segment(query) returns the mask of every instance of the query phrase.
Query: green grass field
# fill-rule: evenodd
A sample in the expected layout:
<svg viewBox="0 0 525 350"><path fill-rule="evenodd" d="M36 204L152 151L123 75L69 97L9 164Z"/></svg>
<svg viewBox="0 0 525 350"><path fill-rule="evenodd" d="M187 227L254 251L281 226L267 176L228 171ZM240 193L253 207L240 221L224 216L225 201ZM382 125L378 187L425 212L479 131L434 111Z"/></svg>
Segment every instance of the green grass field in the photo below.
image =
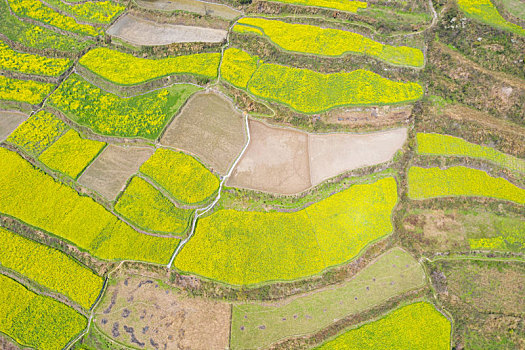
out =
<svg viewBox="0 0 525 350"><path fill-rule="evenodd" d="M369 243L387 235L392 232L391 213L397 201L397 187L394 178L389 177L378 180L373 183L355 185L324 200L293 213L273 212L258 212L227 210L220 210L198 221L194 237L185 245L175 260L176 269L235 285L243 285L280 280L292 280L316 274L330 266L340 264L353 258Z"/></svg>
<svg viewBox="0 0 525 350"><path fill-rule="evenodd" d="M380 349L418 349L439 350L450 349L450 339L451 325L449 320L444 316L431 304L427 302L418 302L398 309L378 320L349 331L317 348L322 350L365 349L375 350Z"/></svg>
<svg viewBox="0 0 525 350"><path fill-rule="evenodd" d="M525 189L522 189L512 184L505 179L492 177L485 172L480 170L459 166L442 170L436 167L432 168L424 168L413 166L408 170L408 196L412 199L422 199L440 197L456 196L477 197L489 197L516 202L519 204L525 204Z"/></svg>
<svg viewBox="0 0 525 350"><path fill-rule="evenodd" d="M41 296L30 291L20 284L4 275L0 275L0 332L4 333L22 345L43 350L54 350L64 348L69 341L87 326L87 319L73 309L48 297Z"/></svg>
<svg viewBox="0 0 525 350"><path fill-rule="evenodd" d="M7 230L0 228L0 262L0 266L14 271L30 279L44 287L62 294L86 309L90 309L101 291L104 281L102 277L98 276L86 267L80 264L64 253L20 236Z"/></svg>
<svg viewBox="0 0 525 350"><path fill-rule="evenodd" d="M395 248L382 255L376 260L362 270L352 280L301 296L283 300L273 304L245 303L233 304L233 310L231 336L231 349L245 349L266 348L281 339L312 333L330 325L334 319L341 319L348 315L358 313L381 303L392 297L421 286L425 285L425 274L418 262L409 254L399 248Z"/></svg>

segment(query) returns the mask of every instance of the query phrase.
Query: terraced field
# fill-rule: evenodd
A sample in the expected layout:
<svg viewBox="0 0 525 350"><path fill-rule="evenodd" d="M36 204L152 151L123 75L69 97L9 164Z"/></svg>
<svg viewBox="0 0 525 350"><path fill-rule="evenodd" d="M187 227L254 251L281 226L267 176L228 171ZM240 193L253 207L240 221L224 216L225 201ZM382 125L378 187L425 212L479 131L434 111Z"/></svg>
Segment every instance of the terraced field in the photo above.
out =
<svg viewBox="0 0 525 350"><path fill-rule="evenodd" d="M11 48L6 44L0 41L0 69L5 70L19 72L29 74L33 74L45 76L58 76L65 72L73 62L69 59L60 59L50 58L42 56L23 53L19 53Z"/></svg>
<svg viewBox="0 0 525 350"><path fill-rule="evenodd" d="M525 36L525 29L516 24L510 22L504 19L490 0L458 0L459 8L468 16L474 19L488 24L497 28L510 31Z"/></svg>
<svg viewBox="0 0 525 350"><path fill-rule="evenodd" d="M5 100L19 102L23 102L36 105L43 101L44 97L51 92L54 86L53 84L44 83L28 80L21 80L0 76L0 100Z"/></svg>
<svg viewBox="0 0 525 350"><path fill-rule="evenodd" d="M349 12L356 12L360 9L367 8L367 2L357 1L329 0L271 0L271 1L307 6L326 8L334 9Z"/></svg>

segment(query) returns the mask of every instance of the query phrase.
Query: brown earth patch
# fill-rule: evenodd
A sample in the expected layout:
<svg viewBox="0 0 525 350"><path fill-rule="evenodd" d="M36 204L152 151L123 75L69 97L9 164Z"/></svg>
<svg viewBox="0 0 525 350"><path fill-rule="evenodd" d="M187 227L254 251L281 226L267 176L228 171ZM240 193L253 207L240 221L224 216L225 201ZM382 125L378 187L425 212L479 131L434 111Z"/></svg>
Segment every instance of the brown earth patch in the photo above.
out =
<svg viewBox="0 0 525 350"><path fill-rule="evenodd" d="M405 105L403 106L385 106L373 107L351 108L340 108L329 111L321 117L322 121L328 124L348 125L356 127L383 127L390 126L407 121L411 114L413 107L412 105Z"/></svg>
<svg viewBox="0 0 525 350"><path fill-rule="evenodd" d="M127 275L123 274L118 277L115 282L110 284L101 302L95 312L95 322L99 329L104 332L106 336L112 337L118 342L132 346L147 349L200 349L207 350L228 348L231 308L229 304L190 296L157 280L137 275Z"/></svg>
<svg viewBox="0 0 525 350"><path fill-rule="evenodd" d="M4 141L20 124L28 118L28 115L17 111L0 111L0 142Z"/></svg>
<svg viewBox="0 0 525 350"><path fill-rule="evenodd" d="M154 153L154 149L149 147L140 147L132 146L128 147L113 145L110 144L102 153L86 170L79 179L79 183L98 192L103 196L110 200L114 200L119 192L123 190L128 179L137 172L140 166Z"/></svg>
<svg viewBox="0 0 525 350"><path fill-rule="evenodd" d="M194 154L220 174L226 174L233 163L242 150L246 141L244 121L241 114L235 110L231 102L220 95L213 93L198 93L191 98L181 112L168 127L160 140L161 144L179 149Z"/></svg>
<svg viewBox="0 0 525 350"><path fill-rule="evenodd" d="M167 45L175 43L204 42L219 43L226 39L227 31L223 30L209 28L167 24L161 24L135 16L129 15L123 15L107 30L107 34L118 38L135 45L154 46Z"/></svg>
<svg viewBox="0 0 525 350"><path fill-rule="evenodd" d="M178 11L183 11L200 14L201 15L206 15L223 18L229 20L235 19L235 18L243 14L239 11L222 4L206 2L195 0L160 1L144 0L137 0L137 5L140 7L151 10L157 10L169 12Z"/></svg>

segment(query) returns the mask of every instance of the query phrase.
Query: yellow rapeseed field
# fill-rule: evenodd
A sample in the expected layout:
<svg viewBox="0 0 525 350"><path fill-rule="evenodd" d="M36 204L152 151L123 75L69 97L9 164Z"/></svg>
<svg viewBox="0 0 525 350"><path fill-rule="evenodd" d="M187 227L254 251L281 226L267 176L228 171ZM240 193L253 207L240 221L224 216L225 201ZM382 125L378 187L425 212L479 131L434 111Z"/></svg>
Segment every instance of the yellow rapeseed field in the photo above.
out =
<svg viewBox="0 0 525 350"><path fill-rule="evenodd" d="M222 78L233 85L240 88L245 89L248 83L258 66L259 57L255 56L252 56L241 50L234 48L227 48L224 53L221 65L221 78Z"/></svg>
<svg viewBox="0 0 525 350"><path fill-rule="evenodd" d="M457 0L459 7L467 16L495 27L522 35L525 35L525 29L504 19L490 0Z"/></svg>
<svg viewBox="0 0 525 350"><path fill-rule="evenodd" d="M4 76L0 76L0 100L6 100L20 102L24 102L36 105L43 101L44 97L51 92L54 86L53 84L39 82L28 80L21 80L9 78Z"/></svg>
<svg viewBox="0 0 525 350"><path fill-rule="evenodd" d="M342 0L269 0L272 1L300 5L334 9L342 11L356 13L358 9L362 9L367 8L367 3L362 1Z"/></svg>

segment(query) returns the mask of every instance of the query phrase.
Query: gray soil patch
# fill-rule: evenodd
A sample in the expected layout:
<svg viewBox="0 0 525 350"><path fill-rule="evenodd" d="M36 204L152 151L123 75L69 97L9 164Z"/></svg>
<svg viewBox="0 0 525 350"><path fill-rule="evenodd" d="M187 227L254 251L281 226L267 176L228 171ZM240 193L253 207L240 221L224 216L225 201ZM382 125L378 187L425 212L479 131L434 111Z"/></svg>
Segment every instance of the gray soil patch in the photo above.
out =
<svg viewBox="0 0 525 350"><path fill-rule="evenodd" d="M227 31L218 29L170 24L161 24L131 15L123 15L107 30L107 34L114 36L134 45L154 46L163 45L168 45L173 43L188 42L204 42L219 43L226 39Z"/></svg>
<svg viewBox="0 0 525 350"><path fill-rule="evenodd" d="M223 19L230 20L234 19L242 14L242 12L221 4L194 0L176 0L172 1L144 0L136 0L138 6L150 10L158 10L170 12L177 11L182 11L223 18Z"/></svg>
<svg viewBox="0 0 525 350"><path fill-rule="evenodd" d="M17 111L0 111L0 142L2 142L23 122L28 118L28 115Z"/></svg>
<svg viewBox="0 0 525 350"><path fill-rule="evenodd" d="M132 146L128 147L113 145L109 145L103 152L88 168L79 179L79 183L98 192L106 198L110 200L114 200L120 191L124 189L127 181L133 174L137 173L140 166L154 153L154 149L149 147L136 147Z"/></svg>
<svg viewBox="0 0 525 350"><path fill-rule="evenodd" d="M226 174L236 158L240 153L247 139L242 115L234 109L230 101L214 93L198 93L191 98L181 112L169 126L160 141L161 144L179 149L195 155L213 170L221 174Z"/></svg>
<svg viewBox="0 0 525 350"><path fill-rule="evenodd" d="M259 121L250 120L249 124L251 141L227 182L228 186L238 187L283 194L292 194L303 191L311 186L308 153L308 137L306 133L282 128L271 127Z"/></svg>
<svg viewBox="0 0 525 350"><path fill-rule="evenodd" d="M403 128L367 134L311 134L287 128L271 127L261 122L250 120L251 142L227 182L229 186L287 195L301 192L339 174L359 168L379 164L390 160L403 145L407 137L407 129Z"/></svg>

